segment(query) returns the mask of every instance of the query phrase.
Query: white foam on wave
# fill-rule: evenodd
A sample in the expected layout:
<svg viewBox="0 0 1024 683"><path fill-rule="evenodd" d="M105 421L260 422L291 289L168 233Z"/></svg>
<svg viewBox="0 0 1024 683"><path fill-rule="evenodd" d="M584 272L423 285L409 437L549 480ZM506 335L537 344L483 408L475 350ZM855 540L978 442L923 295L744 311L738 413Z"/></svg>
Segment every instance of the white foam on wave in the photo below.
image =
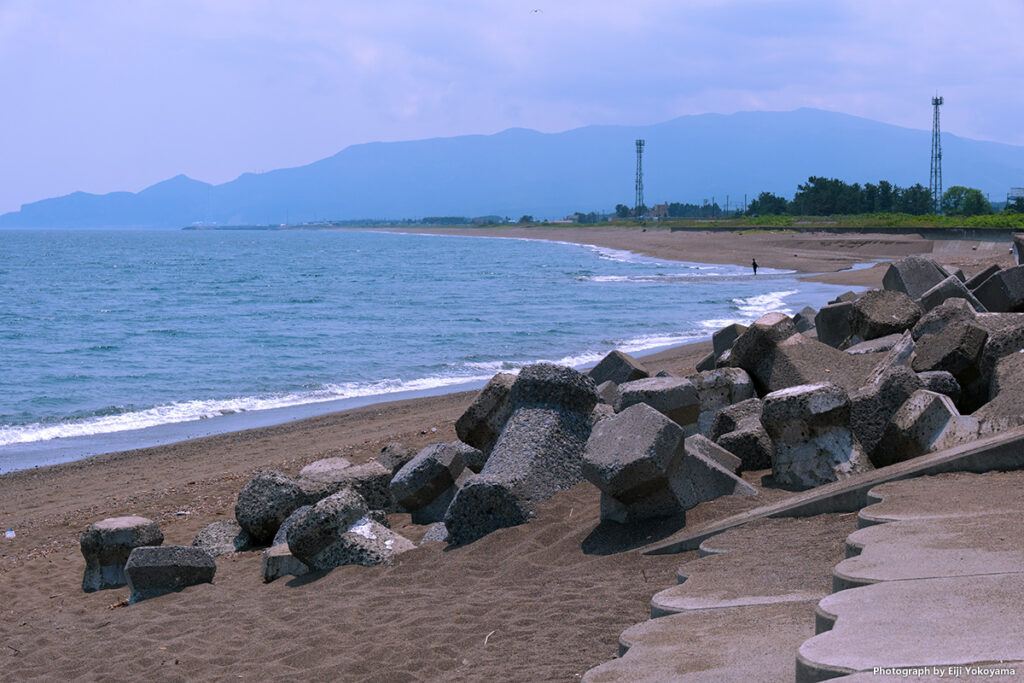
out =
<svg viewBox="0 0 1024 683"><path fill-rule="evenodd" d="M734 307L742 317L748 320L754 320L767 312L776 311L789 315L791 311L785 301L785 297L797 294L797 290L787 290L766 293L745 298L737 298L732 300Z"/></svg>
<svg viewBox="0 0 1024 683"><path fill-rule="evenodd" d="M133 430L206 419L234 413L274 409L361 397L380 396L407 391L419 391L489 379L491 374L468 374L425 378L411 380L389 379L368 383L351 383L329 384L313 391L218 399L181 401L141 410L56 423L35 423L24 425L0 425L0 446Z"/></svg>

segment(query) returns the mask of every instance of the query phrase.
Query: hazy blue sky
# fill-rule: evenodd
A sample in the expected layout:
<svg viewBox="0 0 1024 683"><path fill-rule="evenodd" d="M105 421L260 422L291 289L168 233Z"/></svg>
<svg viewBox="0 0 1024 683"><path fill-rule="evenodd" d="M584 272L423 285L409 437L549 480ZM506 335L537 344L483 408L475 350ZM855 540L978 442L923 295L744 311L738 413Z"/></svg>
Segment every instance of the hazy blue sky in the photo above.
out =
<svg viewBox="0 0 1024 683"><path fill-rule="evenodd" d="M596 123L650 124L685 114L820 107L919 129L931 128L929 99L937 89L945 98L943 129L963 136L1024 145L1024 50L1020 36L1024 20L1023 0L797 0L790 2L707 0L556 1L534 0L369 1L149 0L0 0L0 213L24 203L73 191L137 190L179 173L218 184L245 172L306 164L354 143L495 132L515 125L550 132Z"/></svg>

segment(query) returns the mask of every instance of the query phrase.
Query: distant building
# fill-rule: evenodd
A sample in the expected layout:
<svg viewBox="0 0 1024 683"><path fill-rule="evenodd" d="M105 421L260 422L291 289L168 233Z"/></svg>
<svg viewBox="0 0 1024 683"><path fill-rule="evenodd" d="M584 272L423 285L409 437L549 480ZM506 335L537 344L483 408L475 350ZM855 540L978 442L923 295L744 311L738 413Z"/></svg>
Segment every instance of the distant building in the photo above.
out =
<svg viewBox="0 0 1024 683"><path fill-rule="evenodd" d="M1007 195L1007 199L1008 203L1013 201L1019 198L1024 198L1024 187L1015 187L1011 188Z"/></svg>
<svg viewBox="0 0 1024 683"><path fill-rule="evenodd" d="M666 201L665 203L654 205L649 212L650 217L654 219L662 219L667 218L669 214L668 209L668 204Z"/></svg>

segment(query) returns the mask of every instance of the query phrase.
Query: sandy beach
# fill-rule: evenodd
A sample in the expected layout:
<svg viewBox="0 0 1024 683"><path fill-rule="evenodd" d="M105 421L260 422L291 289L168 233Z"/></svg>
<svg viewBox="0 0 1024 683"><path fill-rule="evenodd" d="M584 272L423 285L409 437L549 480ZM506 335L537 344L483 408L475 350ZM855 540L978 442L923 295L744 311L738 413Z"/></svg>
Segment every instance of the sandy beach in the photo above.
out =
<svg viewBox="0 0 1024 683"><path fill-rule="evenodd" d="M675 582L675 570L689 555L646 557L629 551L676 529L649 529L637 536L598 524L598 490L586 482L552 499L531 524L499 531L468 546L448 551L433 543L403 555L393 568L346 567L289 581L261 582L259 550L218 558L215 582L124 608L127 588L85 594L80 588L83 566L78 536L92 521L132 513L159 521L167 544L189 545L197 531L211 522L232 517L237 493L256 469L275 468L291 475L313 460L342 454L356 464L373 459L384 445L395 440L416 448L455 437L453 423L474 396L467 392L374 405L273 426L0 475L0 524L16 531L15 540L0 539L0 680L85 678L178 680L298 677L313 680L572 680L615 655L619 632L647 616L652 593ZM885 260L919 252L972 274L990 263L1013 264L1004 242L937 243L914 236L771 233L673 233L657 230L602 228L508 228L422 232L571 241L677 260L745 265L755 256L762 267L798 270L820 281L859 287L880 287ZM643 359L648 369L687 374L711 346L704 342L663 351ZM755 500L729 497L703 504L688 513L688 524L722 517L790 494L767 489ZM392 528L416 542L425 530L398 513L390 517ZM744 475L753 484L760 480L757 472ZM876 267L848 270L877 260Z"/></svg>

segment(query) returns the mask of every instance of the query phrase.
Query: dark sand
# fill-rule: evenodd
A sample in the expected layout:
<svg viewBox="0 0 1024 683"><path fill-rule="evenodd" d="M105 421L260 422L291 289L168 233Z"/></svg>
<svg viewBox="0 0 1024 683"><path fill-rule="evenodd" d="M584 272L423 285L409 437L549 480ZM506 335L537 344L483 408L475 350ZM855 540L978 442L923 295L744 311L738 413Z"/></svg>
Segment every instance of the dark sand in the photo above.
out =
<svg viewBox="0 0 1024 683"><path fill-rule="evenodd" d="M127 597L127 588L84 594L80 587L83 566L77 537L90 523L110 516L138 514L160 521L166 544L190 544L195 532L210 522L231 517L237 492L257 468L276 468L291 474L315 459L342 454L358 464L374 457L385 443L397 440L416 447L455 438L453 423L473 397L469 392L371 406L275 426L215 436L0 476L0 525L16 530L17 539L0 541L0 679L147 679L168 680L288 677L339 680L571 680L616 654L619 632L648 616L650 596L675 582L675 571L691 555L644 557L630 550L672 532L674 527L628 532L598 525L598 491L586 482L552 499L530 525L502 530L466 547L448 551L435 544L404 554L392 568L343 567L322 575L262 584L258 551L219 558L215 582L131 606L109 608ZM676 243L678 233L572 229L487 230L484 234L581 241L668 258L746 264L752 251L762 266L826 272L872 259L933 252L931 242L914 238L798 236L712 234ZM756 498L723 498L691 510L688 521L695 524L789 495L769 489ZM650 369L687 373L711 345L705 342L665 351L643 359ZM985 262L1007 262L1005 251L966 243L934 255L974 273ZM828 274L852 286L878 286L883 270L877 268ZM392 515L392 527L417 542L424 531L403 515ZM798 264L783 257L795 249L793 239L805 244Z"/></svg>

